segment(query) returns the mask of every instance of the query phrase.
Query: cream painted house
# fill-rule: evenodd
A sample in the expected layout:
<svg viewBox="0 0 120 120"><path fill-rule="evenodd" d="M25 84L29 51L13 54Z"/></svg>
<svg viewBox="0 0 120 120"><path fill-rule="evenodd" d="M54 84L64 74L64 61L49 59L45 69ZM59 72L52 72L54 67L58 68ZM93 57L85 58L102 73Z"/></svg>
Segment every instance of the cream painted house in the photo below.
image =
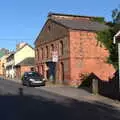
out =
<svg viewBox="0 0 120 120"><path fill-rule="evenodd" d="M14 52L13 52L9 54L6 59L5 68L6 74L5 72L6 76L6 77L13 78L15 77L15 73L14 62Z"/></svg>
<svg viewBox="0 0 120 120"><path fill-rule="evenodd" d="M21 45L20 43L19 47L20 45L20 49L17 45L17 50L14 55L15 65L16 71L16 75L17 77L21 77L22 74L27 71L31 71L29 70L34 67L34 63L35 53L34 49L29 45L27 44L23 44Z"/></svg>
<svg viewBox="0 0 120 120"><path fill-rule="evenodd" d="M25 45L17 51L16 52L14 56L15 58L15 65L16 65L25 59L29 57L33 57L34 59L35 55L35 51L34 50L30 45L27 44Z"/></svg>

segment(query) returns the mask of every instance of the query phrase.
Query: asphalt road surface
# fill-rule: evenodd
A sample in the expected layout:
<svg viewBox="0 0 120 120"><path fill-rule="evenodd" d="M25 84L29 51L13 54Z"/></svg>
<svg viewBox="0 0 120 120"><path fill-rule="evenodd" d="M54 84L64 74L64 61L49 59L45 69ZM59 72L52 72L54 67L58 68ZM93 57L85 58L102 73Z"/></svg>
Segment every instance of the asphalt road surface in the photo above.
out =
<svg viewBox="0 0 120 120"><path fill-rule="evenodd" d="M34 88L24 87L21 85L17 83L11 81L5 80L0 80L0 120L91 120L120 120L119 114L119 110L110 106L100 103L92 103L84 101L83 100L79 101L69 98L65 97L55 94L45 91L42 89L38 89Z"/></svg>

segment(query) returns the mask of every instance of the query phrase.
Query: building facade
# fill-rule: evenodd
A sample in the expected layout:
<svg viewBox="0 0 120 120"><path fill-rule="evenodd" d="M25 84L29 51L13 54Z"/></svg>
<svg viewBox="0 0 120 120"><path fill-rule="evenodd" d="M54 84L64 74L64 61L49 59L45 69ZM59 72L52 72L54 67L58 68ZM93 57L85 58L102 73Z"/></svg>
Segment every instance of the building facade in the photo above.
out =
<svg viewBox="0 0 120 120"><path fill-rule="evenodd" d="M5 68L6 68L5 72L6 70L6 77L13 78L15 77L15 73L14 62L15 64L14 57L14 52L13 52L11 53L10 53L6 59Z"/></svg>
<svg viewBox="0 0 120 120"><path fill-rule="evenodd" d="M101 80L108 80L109 76L110 76L114 73L114 69L112 65L106 63L106 59L109 55L108 51L105 48L101 43L97 41L97 36L96 31L100 31L106 29L108 27L101 23L92 20L96 18L94 17L80 16L74 15L58 14L52 13L48 15L48 18L40 33L37 38L35 42L35 56L36 70L44 75L47 79L55 81L55 82L67 84L75 86L75 85L79 85L81 82L81 75L86 73L88 74L93 73L97 75Z"/></svg>
<svg viewBox="0 0 120 120"><path fill-rule="evenodd" d="M5 63L6 65L6 58L7 58L9 54L7 54L3 56L0 58L0 74L1 76L5 76L5 72L6 68Z"/></svg>
<svg viewBox="0 0 120 120"><path fill-rule="evenodd" d="M16 50L14 57L15 62L14 67L15 67L16 75L17 78L21 78L21 76L25 73L23 72L31 71L32 68L33 70L34 66L35 52L33 48L29 45L25 43L21 43L17 45Z"/></svg>

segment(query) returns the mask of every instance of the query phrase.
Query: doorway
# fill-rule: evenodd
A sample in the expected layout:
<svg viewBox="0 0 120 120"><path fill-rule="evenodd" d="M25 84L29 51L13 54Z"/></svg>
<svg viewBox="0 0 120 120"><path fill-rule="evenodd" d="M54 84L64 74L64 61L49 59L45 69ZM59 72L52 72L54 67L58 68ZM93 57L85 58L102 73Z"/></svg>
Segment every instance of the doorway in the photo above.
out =
<svg viewBox="0 0 120 120"><path fill-rule="evenodd" d="M48 68L47 72L46 70L47 74L46 72L47 76L47 79L53 82L55 82L56 74L56 63L54 62L46 62L46 64Z"/></svg>
<svg viewBox="0 0 120 120"><path fill-rule="evenodd" d="M61 80L64 85L64 66L63 62L60 63L61 75Z"/></svg>

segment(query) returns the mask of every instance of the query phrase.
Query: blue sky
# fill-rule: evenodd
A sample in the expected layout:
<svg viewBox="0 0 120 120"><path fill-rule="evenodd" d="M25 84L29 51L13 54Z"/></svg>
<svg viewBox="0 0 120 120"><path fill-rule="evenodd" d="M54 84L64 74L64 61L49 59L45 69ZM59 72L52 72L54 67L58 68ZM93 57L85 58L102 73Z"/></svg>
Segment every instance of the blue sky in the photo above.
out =
<svg viewBox="0 0 120 120"><path fill-rule="evenodd" d="M70 14L74 14L90 16L101 16L105 17L107 21L110 20L111 20L111 14L113 9L117 7L120 3L120 0L0 0L0 48L7 48L11 50L14 50L16 45L16 43L23 41L27 42L28 43L33 46L35 46L33 44L36 38L45 22L47 17L48 12L66 13Z"/></svg>

